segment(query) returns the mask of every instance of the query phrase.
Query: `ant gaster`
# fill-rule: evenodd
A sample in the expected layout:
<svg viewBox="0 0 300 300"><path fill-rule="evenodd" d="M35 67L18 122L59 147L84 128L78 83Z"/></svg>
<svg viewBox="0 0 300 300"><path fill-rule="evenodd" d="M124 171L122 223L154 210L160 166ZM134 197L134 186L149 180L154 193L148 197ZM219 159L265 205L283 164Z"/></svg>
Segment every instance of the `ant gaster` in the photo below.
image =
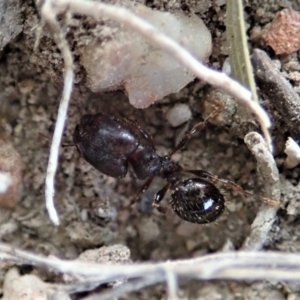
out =
<svg viewBox="0 0 300 300"><path fill-rule="evenodd" d="M147 179L143 186L133 199L139 199L143 192L147 190L155 176L163 177L168 183L156 194L153 202L153 206L162 212L164 211L160 204L169 189L172 191L170 203L172 208L177 215L184 220L194 223L203 224L213 222L221 216L225 209L225 200L223 195L214 183L218 181L235 190L248 195L252 195L233 182L219 178L203 170L196 170L186 169L182 167L177 163L171 160L172 155L180 149L184 147L190 139L204 128L208 120L216 116L219 113L221 106L208 116L204 121L199 123L189 131L169 155L165 156L158 155L155 145L150 135L145 131L135 122L126 118L119 119L112 116L108 116L100 113L93 115L83 115L79 123L75 128L73 136L73 142L84 159L95 168L102 173L115 178L123 178L127 173L129 164L131 166L137 178L142 180ZM183 172L192 174L198 176L187 179L183 179L179 174ZM274 201L264 197L259 197L264 201L272 204Z"/></svg>

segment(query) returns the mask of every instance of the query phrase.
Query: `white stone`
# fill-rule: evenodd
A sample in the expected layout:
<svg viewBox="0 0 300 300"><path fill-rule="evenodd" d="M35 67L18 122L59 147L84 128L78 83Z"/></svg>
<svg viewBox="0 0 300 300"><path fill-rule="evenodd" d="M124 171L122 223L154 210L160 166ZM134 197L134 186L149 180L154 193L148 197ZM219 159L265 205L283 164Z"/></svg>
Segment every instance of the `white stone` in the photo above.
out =
<svg viewBox="0 0 300 300"><path fill-rule="evenodd" d="M10 173L6 172L0 172L0 194L2 194L6 192L12 183L12 179Z"/></svg>
<svg viewBox="0 0 300 300"><path fill-rule="evenodd" d="M176 127L186 122L191 118L192 114L190 109L188 105L184 104L175 104L171 109L167 111L166 116L166 117L170 124L174 127Z"/></svg>
<svg viewBox="0 0 300 300"><path fill-rule="evenodd" d="M190 72L179 63L168 53L149 44L148 41L137 32L132 29L119 28L111 40L100 42L96 41L88 44L84 50L81 58L88 76L88 85L94 93L106 90L124 89L128 96L131 104L137 108L146 108L157 100L171 93L177 92L194 79L195 75ZM141 17L186 48L197 58L202 61L208 58L212 49L211 35L207 28L199 17L195 15L189 16L182 12L171 13L156 11L142 5L136 5L131 9Z"/></svg>
<svg viewBox="0 0 300 300"><path fill-rule="evenodd" d="M284 151L287 155L287 157L285 161L285 167L290 169L296 167L300 162L300 148L298 144L290 137L289 137L286 143L286 147Z"/></svg>

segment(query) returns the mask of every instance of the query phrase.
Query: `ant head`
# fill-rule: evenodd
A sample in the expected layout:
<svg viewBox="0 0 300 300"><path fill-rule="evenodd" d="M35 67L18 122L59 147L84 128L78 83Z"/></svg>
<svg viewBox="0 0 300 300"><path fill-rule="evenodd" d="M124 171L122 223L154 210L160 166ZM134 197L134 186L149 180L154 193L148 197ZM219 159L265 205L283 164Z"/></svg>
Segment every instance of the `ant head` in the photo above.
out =
<svg viewBox="0 0 300 300"><path fill-rule="evenodd" d="M73 137L73 143L76 144L80 142L85 135L89 134L90 133L94 124L97 123L97 117L102 116L99 114L95 115L87 114L81 117L79 124L76 125L74 130Z"/></svg>
<svg viewBox="0 0 300 300"><path fill-rule="evenodd" d="M182 219L192 223L203 224L214 222L221 216L225 209L225 201L224 197L215 185L200 178L191 178L184 180L177 180L171 187L172 191L172 198L170 202L173 210Z"/></svg>

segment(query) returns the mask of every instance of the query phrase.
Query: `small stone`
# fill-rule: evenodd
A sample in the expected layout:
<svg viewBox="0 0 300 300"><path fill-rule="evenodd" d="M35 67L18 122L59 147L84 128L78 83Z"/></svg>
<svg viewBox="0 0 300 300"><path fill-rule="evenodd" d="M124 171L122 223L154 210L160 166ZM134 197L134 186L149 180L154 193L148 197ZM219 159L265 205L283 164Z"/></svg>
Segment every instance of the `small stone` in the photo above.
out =
<svg viewBox="0 0 300 300"><path fill-rule="evenodd" d="M229 57L227 57L224 62L222 68L222 72L229 76L231 75L232 71Z"/></svg>
<svg viewBox="0 0 300 300"><path fill-rule="evenodd" d="M300 82L300 73L297 71L293 71L295 72L290 72L288 76L290 80L297 82Z"/></svg>
<svg viewBox="0 0 300 300"><path fill-rule="evenodd" d="M297 166L300 162L300 148L298 144L290 137L287 139L286 146L286 147L284 151L287 155L287 157L284 164L286 168L291 169Z"/></svg>
<svg viewBox="0 0 300 300"><path fill-rule="evenodd" d="M265 28L263 34L263 38L267 44L274 50L276 54L290 54L300 49L300 14L291 9L285 9L277 13L272 23Z"/></svg>
<svg viewBox="0 0 300 300"><path fill-rule="evenodd" d="M220 112L213 118L209 122L216 125L220 126L231 125L235 114L237 110L237 106L236 102L232 97L225 93L217 89L212 88L204 97L203 114L203 118L206 118L216 109L217 105L223 106Z"/></svg>
<svg viewBox="0 0 300 300"><path fill-rule="evenodd" d="M187 222L181 222L177 228L176 231L176 235L183 237L189 237L193 234L195 234L198 227L195 224Z"/></svg>
<svg viewBox="0 0 300 300"><path fill-rule="evenodd" d="M12 144L7 141L0 139L0 192L0 206L6 208L14 208L20 196L22 178L21 174L22 164L20 156L18 152L14 148Z"/></svg>
<svg viewBox="0 0 300 300"><path fill-rule="evenodd" d="M125 29L121 26L119 26L111 39L102 42L94 41L88 44L82 52L81 60L87 74L87 85L94 92L99 92L109 90L121 89L125 91L129 98L130 103L137 108L145 108L167 95L177 92L189 83L194 80L195 75L186 68L168 53L158 47L153 46L143 37L134 31ZM211 34L201 19L195 14L188 15L179 11L172 13L163 12L151 9L143 5L136 5L132 6L132 10L143 19L151 24L165 34L176 41L190 52L193 56L201 61L205 61L210 55L212 47Z"/></svg>
<svg viewBox="0 0 300 300"><path fill-rule="evenodd" d="M40 300L55 299L59 298L54 298L55 294L54 290L52 289L51 285L44 282L39 278L35 275L31 274L27 274L22 277L19 272L16 268L12 268L6 273L4 281L3 294L3 300ZM70 300L66 293L58 299Z"/></svg>
<svg viewBox="0 0 300 300"><path fill-rule="evenodd" d="M150 218L151 219L146 219L143 223L142 221L139 227L139 232L140 236L143 241L143 242L148 243L157 239L160 234L160 230L157 224Z"/></svg>
<svg viewBox="0 0 300 300"><path fill-rule="evenodd" d="M193 251L199 244L199 242L194 240L187 240L186 245L186 249L189 251Z"/></svg>
<svg viewBox="0 0 300 300"><path fill-rule="evenodd" d="M78 258L74 261L84 261L91 262L99 264L103 263L108 264L116 264L120 263L125 264L131 264L132 262L130 258L130 250L127 246L120 244L116 244L111 246L104 246L100 248L92 249L87 250L80 254ZM63 274L63 278L65 282L69 283L77 281L81 278L77 276L75 277L68 274ZM120 281L116 281L111 283L113 285L120 283Z"/></svg>
<svg viewBox="0 0 300 300"><path fill-rule="evenodd" d="M111 263L111 264L123 262L121 263L129 263L130 261L130 249L127 247L121 244L114 244L116 245L108 246L104 246L100 248L87 250L80 254L80 255L77 260L88 261L100 263Z"/></svg>
<svg viewBox="0 0 300 300"><path fill-rule="evenodd" d="M166 117L170 124L174 127L176 127L186 122L191 118L192 114L190 109L188 105L184 104L176 104L176 105L171 108L171 109L167 111L166 116Z"/></svg>

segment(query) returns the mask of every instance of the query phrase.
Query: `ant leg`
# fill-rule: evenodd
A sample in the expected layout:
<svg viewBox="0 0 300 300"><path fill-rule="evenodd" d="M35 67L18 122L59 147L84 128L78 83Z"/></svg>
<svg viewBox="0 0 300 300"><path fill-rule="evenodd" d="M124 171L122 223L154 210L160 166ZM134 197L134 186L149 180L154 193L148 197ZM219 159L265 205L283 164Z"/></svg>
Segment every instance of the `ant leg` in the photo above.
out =
<svg viewBox="0 0 300 300"><path fill-rule="evenodd" d="M78 98L78 96L77 98L76 96L72 98L74 106L76 106L77 112L80 117L80 119L83 115L84 110L82 106L82 102L81 104Z"/></svg>
<svg viewBox="0 0 300 300"><path fill-rule="evenodd" d="M75 147L75 144L71 143L64 143L60 146L63 148L71 147Z"/></svg>
<svg viewBox="0 0 300 300"><path fill-rule="evenodd" d="M171 158L176 152L185 146L192 137L204 129L207 124L209 120L217 116L223 108L224 106L224 104L220 102L216 103L216 108L204 121L200 122L193 127L183 138L173 150L169 153L167 157Z"/></svg>
<svg viewBox="0 0 300 300"><path fill-rule="evenodd" d="M75 144L73 143L62 143L61 146L62 148L71 147L75 147ZM39 134L41 138L46 139L44 140L49 141L49 137L43 133L41 132L37 133Z"/></svg>
<svg viewBox="0 0 300 300"><path fill-rule="evenodd" d="M146 181L138 191L132 198L130 201L130 203L125 207L130 207L131 205L139 200L144 192L148 189L151 184L153 180L154 176L153 176L146 180Z"/></svg>
<svg viewBox="0 0 300 300"><path fill-rule="evenodd" d="M49 142L49 136L48 136L45 134L41 132L39 132L38 135L45 140Z"/></svg>
<svg viewBox="0 0 300 300"><path fill-rule="evenodd" d="M246 191L240 186L232 181L225 179L220 179L218 176L210 174L211 173L202 170L198 170L184 169L183 172L185 172L193 174L201 178L206 179L212 182L212 183L221 182L226 187L243 194L249 196L257 196L260 200L269 205L277 207L280 206L280 202L263 196L257 195L248 191Z"/></svg>
<svg viewBox="0 0 300 300"><path fill-rule="evenodd" d="M141 128L139 124L135 121L128 118L123 115L122 116L126 122L138 128L140 132L144 137L150 144L153 150L156 150L156 146L151 135L145 130Z"/></svg>
<svg viewBox="0 0 300 300"><path fill-rule="evenodd" d="M160 206L160 202L162 201L166 194L169 189L170 185L170 183L167 183L160 191L159 190L155 196L152 206L158 210L158 211L162 213L166 213L166 208L164 208Z"/></svg>

